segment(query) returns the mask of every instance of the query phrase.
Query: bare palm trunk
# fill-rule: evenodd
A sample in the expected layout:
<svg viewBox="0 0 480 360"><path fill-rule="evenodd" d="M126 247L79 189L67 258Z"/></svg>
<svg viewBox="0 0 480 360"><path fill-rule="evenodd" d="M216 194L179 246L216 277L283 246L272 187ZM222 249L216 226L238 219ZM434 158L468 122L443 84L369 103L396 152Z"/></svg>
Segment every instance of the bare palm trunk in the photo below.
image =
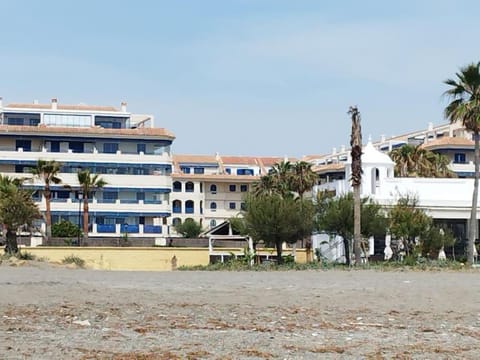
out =
<svg viewBox="0 0 480 360"><path fill-rule="evenodd" d="M360 194L362 170L361 156L362 154L362 142L360 118L360 113L356 107L350 107L349 112L351 115L352 126L351 135L351 156L352 160L351 167L351 178L354 194L353 200L354 202L354 228L353 230L354 234L353 249L355 256L355 265L361 265L361 205Z"/></svg>
<svg viewBox="0 0 480 360"><path fill-rule="evenodd" d="M361 262L361 210L360 189L360 185L356 185L354 188L354 244L355 264L360 266Z"/></svg>
<svg viewBox="0 0 480 360"><path fill-rule="evenodd" d="M45 185L45 189L44 193L46 210L45 213L46 233L47 240L48 242L51 238L51 201L50 203L51 197L51 193L48 185Z"/></svg>
<svg viewBox="0 0 480 360"><path fill-rule="evenodd" d="M468 233L467 256L467 263L471 266L474 262L474 250L475 242L477 235L477 213L478 191L479 181L480 173L479 175L480 159L480 150L479 131L474 132L475 150L475 156L474 161L475 167L474 186L472 200L472 205L471 209L469 229Z"/></svg>
<svg viewBox="0 0 480 360"><path fill-rule="evenodd" d="M83 204L83 245L87 244L88 238L89 223L88 218L89 212L88 195L84 193Z"/></svg>

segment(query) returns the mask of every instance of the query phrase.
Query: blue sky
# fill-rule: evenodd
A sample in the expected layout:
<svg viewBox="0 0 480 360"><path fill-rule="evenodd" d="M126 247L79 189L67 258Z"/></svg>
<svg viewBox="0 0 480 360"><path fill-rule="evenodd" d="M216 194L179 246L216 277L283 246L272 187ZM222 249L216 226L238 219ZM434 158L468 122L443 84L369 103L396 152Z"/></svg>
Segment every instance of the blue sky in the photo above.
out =
<svg viewBox="0 0 480 360"><path fill-rule="evenodd" d="M473 0L360 1L282 0L74 1L49 1L1 0L2 28L0 59L0 94L6 102L31 102L34 98L46 103L54 96L62 103L82 103L119 106L122 100L127 101L130 112L154 114L156 126L168 128L177 136L173 149L175 153L297 156L327 153L349 143L350 121L347 114L349 105L357 105L362 113L363 138L395 135L444 122L442 110L446 102L441 95L446 88L441 81L453 76L460 66L480 60L478 15L480 11L480 2Z"/></svg>

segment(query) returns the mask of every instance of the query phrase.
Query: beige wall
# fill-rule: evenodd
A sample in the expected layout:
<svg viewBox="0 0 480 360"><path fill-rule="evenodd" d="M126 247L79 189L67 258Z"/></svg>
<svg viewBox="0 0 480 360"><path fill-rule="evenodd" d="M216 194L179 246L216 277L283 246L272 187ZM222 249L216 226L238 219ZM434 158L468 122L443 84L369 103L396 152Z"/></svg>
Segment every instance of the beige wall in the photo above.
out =
<svg viewBox="0 0 480 360"><path fill-rule="evenodd" d="M74 255L86 261L86 266L89 268L107 270L161 271L165 271L172 270L172 259L175 255L177 267L183 266L206 265L209 263L209 256L208 249L204 248L143 248L87 247L83 248L67 247L29 247L24 249L30 253L38 257L43 257L53 262L60 262L67 256ZM296 254L297 262L302 263L306 263L306 254L304 249L297 249ZM272 255L276 254L273 250L259 249L258 253L264 255L268 254ZM238 253L243 253L242 249L221 249L227 251L226 255L230 251ZM284 250L284 254L288 254L289 250Z"/></svg>
<svg viewBox="0 0 480 360"><path fill-rule="evenodd" d="M77 248L73 247L33 247L24 249L38 257L44 257L53 262L60 262L67 256L74 255L86 261L86 266L93 269L114 270L162 271L168 270L172 270L172 263L171 261L174 255L177 260L177 266L207 265L209 261L208 249L184 248L136 248L132 247L126 248L96 247Z"/></svg>

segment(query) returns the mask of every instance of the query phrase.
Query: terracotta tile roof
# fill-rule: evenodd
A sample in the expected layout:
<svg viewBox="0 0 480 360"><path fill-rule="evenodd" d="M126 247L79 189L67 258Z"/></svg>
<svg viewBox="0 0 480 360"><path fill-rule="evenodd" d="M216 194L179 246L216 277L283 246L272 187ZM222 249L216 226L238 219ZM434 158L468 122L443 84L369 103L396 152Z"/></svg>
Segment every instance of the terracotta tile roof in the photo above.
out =
<svg viewBox="0 0 480 360"><path fill-rule="evenodd" d="M258 158L264 165L265 166L270 167L276 164L277 163L284 161L286 159L283 157L258 157ZM295 158L287 158L287 160L293 163L297 161L297 159Z"/></svg>
<svg viewBox="0 0 480 360"><path fill-rule="evenodd" d="M474 141L463 137L443 137L437 139L426 142L421 145L422 148L430 150L440 149L455 148L465 148L465 147L473 149L474 145Z"/></svg>
<svg viewBox="0 0 480 360"><path fill-rule="evenodd" d="M116 112L120 112L117 108L110 106L100 106L81 104L75 105L57 104L57 110L66 110L89 111L97 111ZM6 105L6 108L25 109L53 110L51 104L38 104L24 103L26 104L18 103L13 103Z"/></svg>
<svg viewBox="0 0 480 360"><path fill-rule="evenodd" d="M231 165L244 165L259 166L258 161L256 157L238 156L221 156L222 161L224 165L224 166Z"/></svg>
<svg viewBox="0 0 480 360"><path fill-rule="evenodd" d="M163 128L146 128L142 127L134 129L110 129L98 127L87 127L83 128L75 127L64 127L36 126L1 125L0 126L0 134L9 132L23 134L40 134L50 135L54 134L93 137L101 135L105 136L122 137L128 137L135 136L147 138L163 137L172 140L175 138L174 134Z"/></svg>
<svg viewBox="0 0 480 360"><path fill-rule="evenodd" d="M205 163L211 164L214 163L218 163L217 159L216 159L215 155L198 155L178 154L174 154L173 157L173 161L177 162L178 163L200 163L198 164Z"/></svg>
<svg viewBox="0 0 480 360"><path fill-rule="evenodd" d="M345 163L330 163L332 164L321 165L317 165L312 167L312 170L317 173L320 174L320 173L335 172L343 171L345 168Z"/></svg>
<svg viewBox="0 0 480 360"><path fill-rule="evenodd" d="M186 180L190 179L193 180L216 181L227 182L246 183L250 183L259 180L260 176L239 175L217 174L192 174L176 173L172 173L172 178L173 180L177 179Z"/></svg>

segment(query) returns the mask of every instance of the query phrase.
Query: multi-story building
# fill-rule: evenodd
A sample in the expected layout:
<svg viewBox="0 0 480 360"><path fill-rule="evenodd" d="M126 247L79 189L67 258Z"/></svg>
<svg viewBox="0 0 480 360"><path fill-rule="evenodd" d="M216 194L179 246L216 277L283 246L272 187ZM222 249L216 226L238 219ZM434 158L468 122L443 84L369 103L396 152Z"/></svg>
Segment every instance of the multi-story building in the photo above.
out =
<svg viewBox="0 0 480 360"><path fill-rule="evenodd" d="M227 219L238 215L244 207L244 196L250 191L252 184L258 180L261 175L265 175L275 163L281 162L285 158L277 157L257 157L223 156L217 154L212 156L190 155L173 155L172 192L171 198L172 204L172 226L180 223L189 218L201 223L205 229L212 228Z"/></svg>
<svg viewBox="0 0 480 360"><path fill-rule="evenodd" d="M172 214L170 202L172 161L170 148L175 136L165 129L153 128L153 117L148 115L137 115L127 112L126 103L122 103L120 109L106 106L72 105L59 104L55 98L48 104L3 104L0 97L0 172L4 175L24 177L30 168L35 166L38 159L59 161L62 165L59 176L63 184L53 185L51 202L52 224L63 218L81 226L81 206L77 173L80 169L88 169L95 174L99 174L108 184L103 188L97 189L89 201L89 237L118 237L126 233L132 237L160 239L168 234L167 218ZM41 211L45 211L45 199L40 195L35 195ZM44 185L35 178L29 185L40 190Z"/></svg>
<svg viewBox="0 0 480 360"><path fill-rule="evenodd" d="M400 197L408 195L417 197L418 206L434 219L437 224L441 224L450 228L456 239L456 252L461 254L465 252L467 229L470 222L470 213L472 205L473 178L474 172L474 143L472 139L472 134L464 129L460 123L442 125L437 127L429 125L427 129L389 139L382 138L379 142L374 143L370 141L362 150L362 174L361 196L370 198L379 204L388 208L394 204ZM394 177L394 163L386 153L404 144L418 145L425 149L445 155L450 159L449 168L456 174L457 178ZM351 159L346 148L338 153L335 151L331 154L320 156L311 156L306 159L315 164L314 170L319 174L319 184L315 187L314 191L329 191L337 195L342 195L353 190L350 183L351 167ZM383 254L384 247L389 245L388 241L375 239L375 251L378 255Z"/></svg>

